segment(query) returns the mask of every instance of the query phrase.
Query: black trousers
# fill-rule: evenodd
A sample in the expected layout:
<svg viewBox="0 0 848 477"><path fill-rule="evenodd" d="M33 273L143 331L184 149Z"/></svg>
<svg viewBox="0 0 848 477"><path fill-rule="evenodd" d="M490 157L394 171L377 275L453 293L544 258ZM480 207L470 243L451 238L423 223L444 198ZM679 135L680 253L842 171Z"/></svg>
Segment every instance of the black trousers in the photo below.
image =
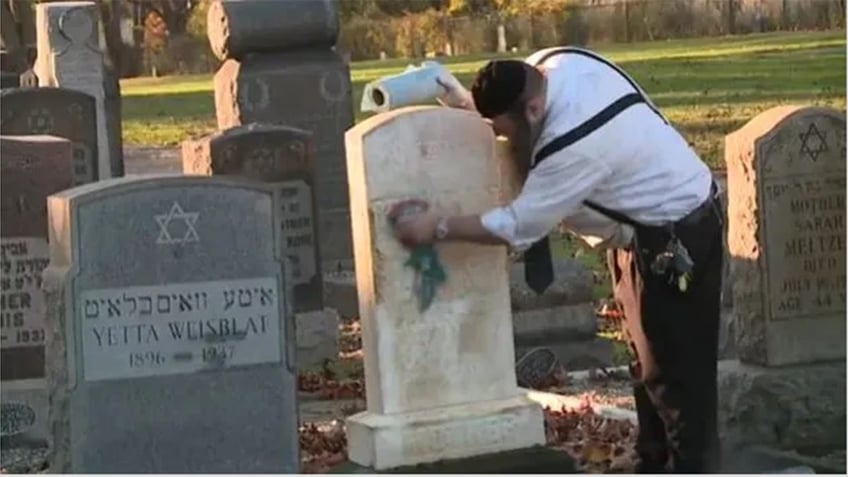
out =
<svg viewBox="0 0 848 477"><path fill-rule="evenodd" d="M717 363L723 252L722 227L718 199L710 199L706 204L675 225L675 233L687 249L695 265L686 293L650 271L649 266L655 256L666 247L671 235L665 228L637 227L633 245L627 249L611 250L608 255L615 297L624 311L624 330L636 359L631 367L639 426L636 448L639 459L637 471L641 473L689 473L718 472L719 446L717 432Z"/></svg>

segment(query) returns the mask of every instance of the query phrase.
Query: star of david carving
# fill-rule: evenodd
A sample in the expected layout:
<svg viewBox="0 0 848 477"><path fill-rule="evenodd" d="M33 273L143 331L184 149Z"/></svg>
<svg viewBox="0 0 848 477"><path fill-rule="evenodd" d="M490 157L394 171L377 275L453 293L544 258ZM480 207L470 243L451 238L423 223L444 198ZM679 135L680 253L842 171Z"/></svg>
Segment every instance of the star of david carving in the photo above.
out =
<svg viewBox="0 0 848 477"><path fill-rule="evenodd" d="M174 202L167 214L154 215L154 217L160 228L160 232L155 242L160 245L167 244L181 244L186 243L199 242L199 237L194 227L200 213L186 213L178 203ZM178 223L182 223L182 237L178 233L174 235L171 234L171 224L174 220Z"/></svg>
<svg viewBox="0 0 848 477"><path fill-rule="evenodd" d="M820 154L828 150L826 142L826 135L818 130L814 123L811 123L807 131L799 135L802 143L801 148L801 153L807 154L811 161L815 162Z"/></svg>

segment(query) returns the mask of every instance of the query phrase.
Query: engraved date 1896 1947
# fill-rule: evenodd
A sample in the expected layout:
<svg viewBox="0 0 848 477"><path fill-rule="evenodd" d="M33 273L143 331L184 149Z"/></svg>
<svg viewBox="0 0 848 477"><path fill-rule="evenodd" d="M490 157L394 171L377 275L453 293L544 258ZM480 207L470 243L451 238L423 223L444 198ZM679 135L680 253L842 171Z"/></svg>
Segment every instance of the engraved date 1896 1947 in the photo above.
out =
<svg viewBox="0 0 848 477"><path fill-rule="evenodd" d="M168 357L160 351L148 351L146 352L133 352L129 354L129 364L130 368L153 368L164 365L168 362ZM202 349L200 355L204 363L214 364L228 361L233 359L235 346L221 346L207 346ZM175 355L173 359L179 361L193 361L193 353L189 352L180 354L179 356Z"/></svg>

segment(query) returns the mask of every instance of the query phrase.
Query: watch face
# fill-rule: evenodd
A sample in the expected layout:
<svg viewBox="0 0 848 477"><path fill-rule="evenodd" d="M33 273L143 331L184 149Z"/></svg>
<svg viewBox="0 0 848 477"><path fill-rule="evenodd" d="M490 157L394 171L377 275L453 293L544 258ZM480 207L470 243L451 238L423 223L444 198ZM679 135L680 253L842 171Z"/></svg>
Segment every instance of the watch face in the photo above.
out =
<svg viewBox="0 0 848 477"><path fill-rule="evenodd" d="M448 231L447 222L445 219L441 219L438 223L436 229L436 239L443 239L447 237Z"/></svg>

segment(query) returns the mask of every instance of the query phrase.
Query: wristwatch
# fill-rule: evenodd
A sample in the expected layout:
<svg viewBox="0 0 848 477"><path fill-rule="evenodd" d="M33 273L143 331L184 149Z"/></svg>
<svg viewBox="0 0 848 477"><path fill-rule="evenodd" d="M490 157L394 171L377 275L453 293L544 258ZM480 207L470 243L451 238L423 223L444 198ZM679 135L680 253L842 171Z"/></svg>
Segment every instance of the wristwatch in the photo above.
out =
<svg viewBox="0 0 848 477"><path fill-rule="evenodd" d="M444 240L447 236L449 232L447 219L443 217L438 220L438 222L435 231L435 237L437 241Z"/></svg>

